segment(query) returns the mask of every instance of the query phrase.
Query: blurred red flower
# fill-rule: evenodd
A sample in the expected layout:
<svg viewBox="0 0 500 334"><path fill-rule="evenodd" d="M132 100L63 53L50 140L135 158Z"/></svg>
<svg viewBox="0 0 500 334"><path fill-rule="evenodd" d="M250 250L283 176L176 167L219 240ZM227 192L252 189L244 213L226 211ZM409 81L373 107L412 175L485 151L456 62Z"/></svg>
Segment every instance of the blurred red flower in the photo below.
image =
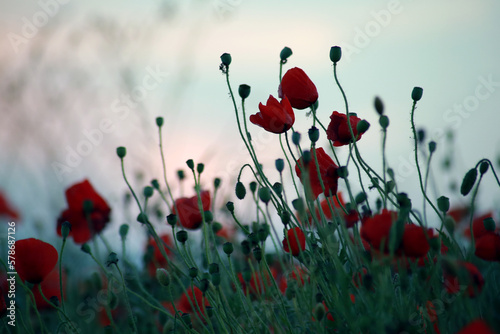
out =
<svg viewBox="0 0 500 334"><path fill-rule="evenodd" d="M16 255L15 268L21 280L29 282L33 284L38 284L42 282L57 264L58 258L58 252L52 245L35 238L17 240L15 244Z"/></svg>
<svg viewBox="0 0 500 334"><path fill-rule="evenodd" d="M301 228L297 227L287 230L286 236L282 242L285 252L290 253L290 249L293 256L296 256L300 254L300 252L305 250L305 235Z"/></svg>
<svg viewBox="0 0 500 334"><path fill-rule="evenodd" d="M152 277L156 277L156 268L167 268L168 260L164 258L160 249L156 243L154 238L151 236L147 245L147 248L151 247L153 250L151 259L147 259L147 263L146 263L149 275ZM173 247L173 243L172 239L169 234L160 235L160 239L166 244L161 244L169 258L173 252L169 249Z"/></svg>
<svg viewBox="0 0 500 334"><path fill-rule="evenodd" d="M405 224L401 247L404 254L409 257L422 257L426 255L429 251L430 247L429 243L427 239L433 238L433 233L431 229L428 229L426 233L422 227L414 224Z"/></svg>
<svg viewBox="0 0 500 334"><path fill-rule="evenodd" d="M444 270L444 284L447 292L451 294L461 292L461 286L466 286L469 297L474 297L481 291L483 287L485 282L483 276L476 266L471 263L467 262L458 262L458 272L455 273L448 269Z"/></svg>
<svg viewBox="0 0 500 334"><path fill-rule="evenodd" d="M294 123L295 119L294 113L291 105L286 95L280 102L270 94L266 106L259 102L259 108L260 112L250 116L250 121L270 132L278 134L283 133L290 129Z"/></svg>
<svg viewBox="0 0 500 334"><path fill-rule="evenodd" d="M292 107L298 109L305 109L313 105L318 100L318 93L315 85L314 84L302 69L296 67L288 70L285 74L282 79L278 89L279 97L282 98L287 97Z"/></svg>
<svg viewBox="0 0 500 334"><path fill-rule="evenodd" d="M362 238L368 242L371 246L379 251L383 243L384 245L384 250L387 251L388 249L388 241L390 232L392 225L397 219L397 212L391 211L386 210L388 209L383 209L381 213L369 218L362 224L360 232Z"/></svg>
<svg viewBox="0 0 500 334"><path fill-rule="evenodd" d="M352 142L352 137L347 119L347 115L340 113L334 110L330 118L331 120L326 131L328 139L332 141L335 147L346 145ZM358 133L357 128L357 124L362 120L355 115L350 115L349 117L353 133L357 140L361 139L363 133Z"/></svg>
<svg viewBox="0 0 500 334"><path fill-rule="evenodd" d="M308 164L304 166L303 157L298 160L295 167L296 174L299 178L304 187L310 186L312 193L313 199L315 199L323 192L317 170L317 166L314 156L314 152L317 157L321 179L325 188L324 193L326 197L334 196L337 192L339 176L337 174L338 166L333 161L325 152L323 148L318 148L311 151L311 160ZM307 174L308 178L304 175ZM307 179L310 181L307 183Z"/></svg>
<svg viewBox="0 0 500 334"><path fill-rule="evenodd" d="M4 194L0 191L0 216L6 216L14 220L19 220L20 216L17 210L16 211L8 201Z"/></svg>
<svg viewBox="0 0 500 334"><path fill-rule="evenodd" d="M475 238L476 241L475 246L475 255L480 258L487 261L500 261L500 235L493 232L488 232L479 238Z"/></svg>
<svg viewBox="0 0 500 334"><path fill-rule="evenodd" d="M478 319L471 322L459 331L457 334L495 334L495 333L482 319Z"/></svg>
<svg viewBox="0 0 500 334"><path fill-rule="evenodd" d="M477 240L489 232L486 229L483 221L487 218L492 218L493 215L491 211L487 213L482 215L474 218L473 220L472 227L475 241L476 240ZM470 239L471 235L470 228L466 228L464 231L465 236L469 237Z"/></svg>
<svg viewBox="0 0 500 334"><path fill-rule="evenodd" d="M188 293L183 293L179 299L176 303L176 309L184 313L191 313L191 314L195 313L203 320L206 315L205 308L210 305L208 298L204 297L202 291L198 287L194 286L193 288L189 287L186 289Z"/></svg>
<svg viewBox="0 0 500 334"><path fill-rule="evenodd" d="M359 216L356 210L352 209L346 215L341 206L345 206L341 191L337 193L339 201L337 201L337 198L333 196L329 198L321 200L320 205L321 210L326 220L332 220L335 216L343 219L345 223L347 228L353 227L359 220ZM315 212L317 220L321 220L321 216L319 208L315 206ZM312 217L308 215L309 219L309 225L312 225L313 221Z"/></svg>
<svg viewBox="0 0 500 334"><path fill-rule="evenodd" d="M63 211L57 221L57 233L61 237L61 229L63 222L67 221L71 223L71 230L69 236L73 237L75 243L80 244L86 243L96 234L102 231L110 220L110 214L111 210L107 203L94 189L88 180L85 180L80 183L75 184L67 189L65 193L68 205L68 209Z"/></svg>
<svg viewBox="0 0 500 334"><path fill-rule="evenodd" d="M175 201L175 205L172 209L172 213L177 215L180 223L184 228L191 229L196 229L201 226L203 220L198 205L198 196L196 195L189 198L180 198ZM200 194L202 202L203 210L207 212L210 208L211 202L211 197L209 191L202 191Z"/></svg>
<svg viewBox="0 0 500 334"><path fill-rule="evenodd" d="M49 299L54 296L58 298L59 302L61 301L60 280L59 270L56 268L50 272L40 285L44 296ZM35 298L37 309L50 309L53 307L47 303L43 298L39 291L38 286L34 286L32 289L32 292ZM62 281L63 285L63 290L66 291L66 274L63 269Z"/></svg>

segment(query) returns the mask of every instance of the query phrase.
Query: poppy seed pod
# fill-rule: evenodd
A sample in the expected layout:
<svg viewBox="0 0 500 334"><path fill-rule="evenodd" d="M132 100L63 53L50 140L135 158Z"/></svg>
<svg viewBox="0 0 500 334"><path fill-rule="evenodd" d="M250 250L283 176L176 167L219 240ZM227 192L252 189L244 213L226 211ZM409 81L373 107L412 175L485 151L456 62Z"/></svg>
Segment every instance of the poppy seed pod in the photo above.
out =
<svg viewBox="0 0 500 334"><path fill-rule="evenodd" d="M249 186L252 193L256 193L255 192L257 189L257 184L258 186L257 182L253 181L249 183Z"/></svg>
<svg viewBox="0 0 500 334"><path fill-rule="evenodd" d="M186 161L187 166L192 170L194 170L194 161L191 159L190 159Z"/></svg>
<svg viewBox="0 0 500 334"><path fill-rule="evenodd" d="M111 252L108 256L106 263L106 267L107 265L108 267L114 264L115 265L119 262L117 255L115 252Z"/></svg>
<svg viewBox="0 0 500 334"><path fill-rule="evenodd" d="M177 176L180 181L184 180L185 176L185 175L183 170L177 170Z"/></svg>
<svg viewBox="0 0 500 334"><path fill-rule="evenodd" d="M230 213L234 213L234 203L230 201L229 200L226 204L226 207Z"/></svg>
<svg viewBox="0 0 500 334"><path fill-rule="evenodd" d="M263 253L261 248L257 246L257 247L254 248L253 252L254 256L258 263L259 262L262 260L263 254Z"/></svg>
<svg viewBox="0 0 500 334"><path fill-rule="evenodd" d="M68 236L71 230L71 223L67 221L65 221L62 225L61 230L61 234L64 240L65 239L68 237Z"/></svg>
<svg viewBox="0 0 500 334"><path fill-rule="evenodd" d="M124 158L126 155L126 148L124 147L118 147L116 150L116 152L119 158Z"/></svg>
<svg viewBox="0 0 500 334"><path fill-rule="evenodd" d="M223 244L223 250L225 254L229 256L230 255L233 253L234 249L233 245L231 244L233 243L227 242Z"/></svg>
<svg viewBox="0 0 500 334"><path fill-rule="evenodd" d="M145 186L143 190L143 195L147 198L151 197L153 195L153 191L154 191L152 187L150 186Z"/></svg>
<svg viewBox="0 0 500 334"><path fill-rule="evenodd" d="M412 91L412 92L411 96L413 101L417 102L418 101L422 98L423 93L423 89L420 87L414 87Z"/></svg>
<svg viewBox="0 0 500 334"><path fill-rule="evenodd" d="M435 141L430 141L428 145L429 149L430 154L431 153L435 152L436 148L436 144L437 145Z"/></svg>
<svg viewBox="0 0 500 334"><path fill-rule="evenodd" d="M250 86L245 84L241 84L239 87L238 91L239 95L240 96L242 100L244 100L249 96L251 91L251 87Z"/></svg>
<svg viewBox="0 0 500 334"><path fill-rule="evenodd" d="M287 59L293 54L291 49L289 47L285 47L281 50L280 55L280 59L283 64L286 63Z"/></svg>
<svg viewBox="0 0 500 334"><path fill-rule="evenodd" d="M166 217L167 223L173 227L177 224L177 215L174 214L170 214Z"/></svg>
<svg viewBox="0 0 500 334"><path fill-rule="evenodd" d="M167 286L170 284L170 277L167 271L163 268L158 268L156 271L156 277L158 281L161 285L166 287Z"/></svg>
<svg viewBox="0 0 500 334"><path fill-rule="evenodd" d="M450 202L448 197L442 196L437 199L437 203L438 209L442 212L448 212L448 211L450 207Z"/></svg>
<svg viewBox="0 0 500 334"><path fill-rule="evenodd" d="M202 173L204 169L204 165L203 163L199 163L198 165L197 163L197 170L198 174L201 174Z"/></svg>
<svg viewBox="0 0 500 334"><path fill-rule="evenodd" d="M229 66L231 64L232 60L232 58L230 54L228 53L223 53L220 57L222 64L226 65L224 66Z"/></svg>
<svg viewBox="0 0 500 334"><path fill-rule="evenodd" d="M496 224L494 220L490 217L483 219L483 223L486 230L490 232L494 232L496 228Z"/></svg>
<svg viewBox="0 0 500 334"><path fill-rule="evenodd" d="M299 132L295 132L295 130L292 134L292 143L297 146L299 145L301 137L301 134Z"/></svg>
<svg viewBox="0 0 500 334"><path fill-rule="evenodd" d="M239 182L236 183L235 192L236 195L238 199L243 200L246 194L246 189L243 183L239 181Z"/></svg>
<svg viewBox="0 0 500 334"><path fill-rule="evenodd" d="M263 187L259 189L258 193L260 200L264 202L266 205L271 199L271 193L269 188L267 187Z"/></svg>
<svg viewBox="0 0 500 334"><path fill-rule="evenodd" d="M342 47L336 46L332 46L330 50L330 60L335 64L340 60L342 55L341 48Z"/></svg>
<svg viewBox="0 0 500 334"><path fill-rule="evenodd" d="M184 243L186 242L188 238L188 234L187 231L183 230L176 232L176 238L179 242Z"/></svg>
<svg viewBox="0 0 500 334"><path fill-rule="evenodd" d="M158 190L159 190L160 186L158 181L157 179L153 179L151 182L152 187Z"/></svg>
<svg viewBox="0 0 500 334"><path fill-rule="evenodd" d="M488 171L489 167L489 166L488 162L484 161L480 164L479 168L480 174L483 175Z"/></svg>
<svg viewBox="0 0 500 334"><path fill-rule="evenodd" d="M122 240L125 239L128 233L129 229L129 225L127 224L122 224L119 229L119 233Z"/></svg>
<svg viewBox="0 0 500 334"><path fill-rule="evenodd" d="M195 278L198 276L198 269L196 267L192 267L188 270L190 278L194 279Z"/></svg>
<svg viewBox="0 0 500 334"><path fill-rule="evenodd" d="M164 125L164 121L163 117L157 117L156 119L156 123L158 127L162 127L163 123Z"/></svg>
<svg viewBox="0 0 500 334"><path fill-rule="evenodd" d="M379 123L384 130L389 126L389 118L387 116L383 115L379 118Z"/></svg>
<svg viewBox="0 0 500 334"><path fill-rule="evenodd" d="M284 160L279 158L275 160L275 166L277 170L277 171L281 173L284 169L285 165L284 164Z"/></svg>
<svg viewBox="0 0 500 334"><path fill-rule="evenodd" d="M313 126L308 130L308 134L309 138L312 143L316 143L318 141L320 133L319 134L319 129Z"/></svg>

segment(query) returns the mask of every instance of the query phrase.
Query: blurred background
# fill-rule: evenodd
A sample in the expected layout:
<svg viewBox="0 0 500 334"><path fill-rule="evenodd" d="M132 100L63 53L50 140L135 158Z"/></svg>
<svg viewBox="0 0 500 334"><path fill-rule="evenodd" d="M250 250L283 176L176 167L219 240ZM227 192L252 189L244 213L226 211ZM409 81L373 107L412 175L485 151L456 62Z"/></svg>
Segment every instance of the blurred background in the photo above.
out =
<svg viewBox="0 0 500 334"><path fill-rule="evenodd" d="M372 104L376 95L383 99L390 122L387 144L388 165L394 169L399 190L408 193L419 210L422 202L413 155L413 143L410 125L411 91L414 86L423 87L424 93L415 115L416 127L426 129L425 151L429 140L437 141L437 152L433 159L431 197L449 196L453 206L465 205L470 199L461 197L457 189L464 174L482 158L490 158L496 165L500 155L500 69L498 65L500 20L500 3L492 0L416 1L315 1L209 0L89 1L49 0L27 1L1 0L0 12L0 189L19 213L17 239L36 236L47 241L58 242L54 232L57 217L66 206L64 192L68 186L87 178L114 209L113 224L104 232L113 240L118 241L117 229L123 222L132 223L132 234L141 229L121 213L125 188L115 150L117 146L127 146L126 168L134 186L139 190L154 178L163 178L155 119L159 115L165 118L163 143L167 162L167 174L177 196L181 193L176 177L176 170L183 168L188 176L185 160L206 163L202 183L211 190L213 177L221 177L224 187L216 205L222 207L233 195L234 184L239 168L250 160L238 133L235 117L224 76L219 70L220 54L231 53L230 78L234 92L243 82L253 88L246 104L247 116L257 112L259 102L265 103L270 94L277 96L280 51L286 45L294 51L283 71L296 66L305 70L317 87L319 94L319 117L326 126L333 111L345 112L344 104L334 83L329 51L334 44L343 47L343 57L338 66L338 75L350 102L350 110L371 123L371 128L358 143L366 161L378 171L382 170L380 125ZM273 160L283 157L277 137L249 123L257 153L273 182L278 181ZM489 172L478 194L478 212L497 211L500 198L497 184ZM305 135L313 120L303 111L296 111L295 129ZM144 238L131 238L129 248L143 249ZM193 196L192 181L187 181L182 191L185 196ZM344 146L336 152L346 162L347 150ZM236 203L241 210L246 210L250 202ZM318 145L328 147L323 133ZM130 215L134 218L138 211L132 206ZM421 166L425 171L425 158L421 155ZM247 170L243 179L250 181Z"/></svg>

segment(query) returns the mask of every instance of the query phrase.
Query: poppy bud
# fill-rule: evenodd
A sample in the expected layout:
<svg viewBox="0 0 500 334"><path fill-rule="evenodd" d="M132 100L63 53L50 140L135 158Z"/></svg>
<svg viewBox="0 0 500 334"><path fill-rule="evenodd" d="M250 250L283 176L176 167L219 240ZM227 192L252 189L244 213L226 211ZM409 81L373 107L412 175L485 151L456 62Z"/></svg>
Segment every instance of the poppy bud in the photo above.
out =
<svg viewBox="0 0 500 334"><path fill-rule="evenodd" d="M392 168L388 168L387 171L388 175L393 179L395 178L394 171Z"/></svg>
<svg viewBox="0 0 500 334"><path fill-rule="evenodd" d="M164 121L163 117L157 117L156 119L156 123L158 127L162 127L163 123L164 123Z"/></svg>
<svg viewBox="0 0 500 334"><path fill-rule="evenodd" d="M417 102L418 101L422 98L423 93L423 89L420 87L414 87L412 91L411 98L412 96L413 101Z"/></svg>
<svg viewBox="0 0 500 334"><path fill-rule="evenodd" d="M185 325L189 328L192 328L192 323L191 318L189 313L184 313L181 315L181 319Z"/></svg>
<svg viewBox="0 0 500 334"><path fill-rule="evenodd" d="M167 271L163 268L157 268L156 273L156 277L158 281L161 285L166 287L167 286L170 284L170 277Z"/></svg>
<svg viewBox="0 0 500 334"><path fill-rule="evenodd" d="M221 281L221 277L219 272L216 272L211 275L212 284L217 287L218 286L219 286Z"/></svg>
<svg viewBox="0 0 500 334"><path fill-rule="evenodd" d="M81 249L84 253L91 254L91 250L89 245L87 244L83 244L81 247Z"/></svg>
<svg viewBox="0 0 500 334"><path fill-rule="evenodd" d="M190 159L186 161L187 166L192 170L194 170L194 161L191 159Z"/></svg>
<svg viewBox="0 0 500 334"><path fill-rule="evenodd" d="M198 276L198 269L195 267L190 267L188 271L190 278L194 279L195 278Z"/></svg>
<svg viewBox="0 0 500 334"><path fill-rule="evenodd" d="M364 202L367 198L366 193L362 192L358 194L357 194L355 198L355 202L358 204L360 204Z"/></svg>
<svg viewBox="0 0 500 334"><path fill-rule="evenodd" d="M250 185L250 189L252 193L256 193L255 192L257 188L257 182L253 181L251 183L250 181L249 187Z"/></svg>
<svg viewBox="0 0 500 334"><path fill-rule="evenodd" d="M278 172L281 173L284 169L284 160L279 158L275 160L275 166Z"/></svg>
<svg viewBox="0 0 500 334"><path fill-rule="evenodd" d="M258 193L260 200L266 204L271 200L271 193L269 188L267 187L263 187L259 189Z"/></svg>
<svg viewBox="0 0 500 334"><path fill-rule="evenodd" d="M301 137L301 134L298 132L294 131L292 134L292 143L297 146L299 145Z"/></svg>
<svg viewBox="0 0 500 334"><path fill-rule="evenodd" d="M216 263L211 263L209 266L209 273L211 274L220 272L219 271L219 265Z"/></svg>
<svg viewBox="0 0 500 334"><path fill-rule="evenodd" d="M437 145L435 141L430 141L428 145L429 149L429 152L432 153L436 150L436 145Z"/></svg>
<svg viewBox="0 0 500 334"><path fill-rule="evenodd" d="M235 188L235 193L238 199L243 200L246 194L246 189L242 182L238 181Z"/></svg>
<svg viewBox="0 0 500 334"><path fill-rule="evenodd" d="M425 131L424 129L420 129L417 131L417 135L418 141L419 143L423 143L425 139Z"/></svg>
<svg viewBox="0 0 500 334"><path fill-rule="evenodd" d="M222 64L226 65L224 66L229 66L232 60L231 55L227 53L225 53L220 56L220 57Z"/></svg>
<svg viewBox="0 0 500 334"><path fill-rule="evenodd" d="M379 117L379 123L384 130L389 126L389 118L387 116L383 115Z"/></svg>
<svg viewBox="0 0 500 334"><path fill-rule="evenodd" d="M284 63L282 64L286 63L287 59L292 55L292 51L289 47L285 47L281 50L280 55L281 62Z"/></svg>
<svg viewBox="0 0 500 334"><path fill-rule="evenodd" d="M305 206L304 202L302 198L298 198L294 200L293 199L292 204L293 208L299 212L299 213L303 213L305 210Z"/></svg>
<svg viewBox="0 0 500 334"><path fill-rule="evenodd" d="M374 106L377 113L381 116L383 115L384 111L384 105L381 99L377 96L374 101Z"/></svg>
<svg viewBox="0 0 500 334"><path fill-rule="evenodd" d="M159 190L160 186L158 181L157 179L153 179L151 182L151 184L153 187L154 188L158 190Z"/></svg>
<svg viewBox="0 0 500 334"><path fill-rule="evenodd" d="M348 170L346 166L340 166L337 170L337 175L341 178L346 179L348 176Z"/></svg>
<svg viewBox="0 0 500 334"><path fill-rule="evenodd" d="M489 217L483 220L483 222L484 226L486 230L491 232L495 231L496 227L496 224L494 220L490 217Z"/></svg>
<svg viewBox="0 0 500 334"><path fill-rule="evenodd" d="M167 219L167 223L173 227L177 224L177 215L175 214L170 214L165 218Z"/></svg>
<svg viewBox="0 0 500 334"><path fill-rule="evenodd" d="M64 241L68 236L71 230L71 223L67 221L66 221L62 223L61 232L61 234L63 238Z"/></svg>
<svg viewBox="0 0 500 334"><path fill-rule="evenodd" d="M341 59L342 51L341 53L341 48L338 46L332 46L330 50L330 60L335 64Z"/></svg>
<svg viewBox="0 0 500 334"><path fill-rule="evenodd" d="M305 166L308 166L312 159L312 156L310 151L306 150L304 151L302 156L303 162Z"/></svg>
<svg viewBox="0 0 500 334"><path fill-rule="evenodd" d="M263 228L262 228L257 231L258 240L262 242L263 242L267 239L268 235L269 234L267 230Z"/></svg>
<svg viewBox="0 0 500 334"><path fill-rule="evenodd" d="M148 218L146 214L144 213L139 213L136 220L141 223L144 224L146 224L148 222Z"/></svg>
<svg viewBox="0 0 500 334"><path fill-rule="evenodd" d="M203 163L199 163L198 165L197 163L197 170L198 174L201 174L202 173L204 169L204 165Z"/></svg>
<svg viewBox="0 0 500 334"><path fill-rule="evenodd" d="M326 314L326 310L324 305L321 303L317 303L314 309L314 317L319 321L321 321L325 315Z"/></svg>
<svg viewBox="0 0 500 334"><path fill-rule="evenodd" d="M251 241L252 245L253 246L257 245L259 240L257 234L252 232L248 235L248 239Z"/></svg>
<svg viewBox="0 0 500 334"><path fill-rule="evenodd" d="M218 222L214 222L212 225L212 230L214 233L215 234L219 232L223 228L222 224Z"/></svg>
<svg viewBox="0 0 500 334"><path fill-rule="evenodd" d="M219 188L221 183L221 179L219 178L215 178L214 181L214 188L217 189Z"/></svg>
<svg viewBox="0 0 500 334"><path fill-rule="evenodd" d="M107 265L108 267L113 264L116 265L117 265L118 261L118 258L116 253L115 252L111 252L108 256L106 263L106 267Z"/></svg>
<svg viewBox="0 0 500 334"><path fill-rule="evenodd" d="M211 223L213 220L213 215L211 211L207 210L208 211L204 211L204 218L206 223Z"/></svg>
<svg viewBox="0 0 500 334"><path fill-rule="evenodd" d="M254 256L258 263L259 262L261 261L263 256L262 249L259 247L255 247L257 248L254 248L253 252Z"/></svg>
<svg viewBox="0 0 500 334"><path fill-rule="evenodd" d="M241 243L242 251L244 255L249 255L250 251L251 251L250 242L247 240L243 240Z"/></svg>
<svg viewBox="0 0 500 334"><path fill-rule="evenodd" d="M316 143L318 141L319 137L320 134L318 129L317 128L313 126L308 130L308 134L309 138L312 143Z"/></svg>
<svg viewBox="0 0 500 334"><path fill-rule="evenodd" d="M126 155L126 148L124 147L118 147L116 150L116 152L119 158L124 158Z"/></svg>
<svg viewBox="0 0 500 334"><path fill-rule="evenodd" d="M251 91L251 87L249 85L243 84L241 86L240 84L238 91L240 96L242 100L244 100L249 96Z"/></svg>
<svg viewBox="0 0 500 334"><path fill-rule="evenodd" d="M143 193L146 198L148 198L152 196L153 195L153 191L154 191L152 187L148 186L145 186L143 190Z"/></svg>
<svg viewBox="0 0 500 334"><path fill-rule="evenodd" d="M226 207L230 213L234 213L234 203L230 201L229 200L226 204Z"/></svg>
<svg viewBox="0 0 500 334"><path fill-rule="evenodd" d="M187 231L183 230L176 232L176 237L179 242L184 243L186 242L188 238L188 234Z"/></svg>
<svg viewBox="0 0 500 334"><path fill-rule="evenodd" d="M466 196L471 190L475 183L477 176L477 171L474 167L473 169L469 170L464 177L462 182L460 191L463 196Z"/></svg>
<svg viewBox="0 0 500 334"><path fill-rule="evenodd" d="M234 250L234 248L232 244L233 243L227 242L223 244L223 250L225 254L229 256L230 255L231 255Z"/></svg>
<svg viewBox="0 0 500 334"><path fill-rule="evenodd" d="M479 168L480 174L483 175L488 171L489 166L488 162L484 161L480 164Z"/></svg>
<svg viewBox="0 0 500 334"><path fill-rule="evenodd" d="M401 208L411 209L411 200L406 193L400 193L398 194L397 195L397 201Z"/></svg>
<svg viewBox="0 0 500 334"><path fill-rule="evenodd" d="M177 175L179 180L182 181L185 177L184 171L182 170L177 170Z"/></svg>
<svg viewBox="0 0 500 334"><path fill-rule="evenodd" d="M450 202L448 197L442 196L437 199L437 204L440 211L444 212L448 212L448 211L450 207Z"/></svg>
<svg viewBox="0 0 500 334"><path fill-rule="evenodd" d="M129 226L128 224L122 224L119 229L119 233L122 240L124 240L128 234Z"/></svg>
<svg viewBox="0 0 500 334"><path fill-rule="evenodd" d="M275 183L274 183L272 187L275 192L278 196L281 196L283 188L282 184L278 182L277 182Z"/></svg>
<svg viewBox="0 0 500 334"><path fill-rule="evenodd" d="M387 194L391 192L392 192L392 191L395 187L395 182L391 180L390 180L386 182L385 187L385 191Z"/></svg>
<svg viewBox="0 0 500 334"><path fill-rule="evenodd" d="M370 127L370 123L369 122L365 120L360 120L362 121L359 121L356 127L356 129L358 133L362 133L366 132L369 128Z"/></svg>

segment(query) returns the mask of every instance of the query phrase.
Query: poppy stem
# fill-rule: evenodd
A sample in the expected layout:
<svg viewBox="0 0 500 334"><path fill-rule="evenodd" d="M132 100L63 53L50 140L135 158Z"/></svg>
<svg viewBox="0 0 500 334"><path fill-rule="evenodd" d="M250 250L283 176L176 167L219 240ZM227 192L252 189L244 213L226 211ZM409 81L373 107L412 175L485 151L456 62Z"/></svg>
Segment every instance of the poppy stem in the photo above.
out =
<svg viewBox="0 0 500 334"><path fill-rule="evenodd" d="M132 311L132 309L130 305L130 302L128 297L127 290L128 289L122 273L119 267L116 262L114 264L119 273L123 287L124 287L123 294L126 307L129 314L129 317L131 321L133 330L134 333L138 333L135 317Z"/></svg>
<svg viewBox="0 0 500 334"><path fill-rule="evenodd" d="M470 261L471 258L475 251L475 239L473 225L474 212L475 206L474 208L476 198L480 184L484 174L480 173L480 176L476 186L472 194L471 200L470 211L470 215L469 226L471 237L471 246L467 256L467 260Z"/></svg>
<svg viewBox="0 0 500 334"><path fill-rule="evenodd" d="M64 293L63 286L63 282L62 263L63 253L66 242L66 238L63 238L63 242L62 242L59 260L59 283L60 287L61 305L64 312L65 312Z"/></svg>

